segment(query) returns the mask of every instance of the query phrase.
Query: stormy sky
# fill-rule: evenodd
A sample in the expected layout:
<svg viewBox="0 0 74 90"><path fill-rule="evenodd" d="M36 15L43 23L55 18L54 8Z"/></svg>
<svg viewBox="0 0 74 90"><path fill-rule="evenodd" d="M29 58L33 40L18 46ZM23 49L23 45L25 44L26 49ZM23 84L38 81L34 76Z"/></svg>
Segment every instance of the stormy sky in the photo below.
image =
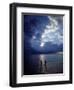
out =
<svg viewBox="0 0 74 90"><path fill-rule="evenodd" d="M24 33L24 49L28 52L35 53L39 53L37 52L42 53L42 52L47 53L54 52L63 51L63 16L59 15L42 15L44 16L40 15L24 15L23 18L24 16L23 20L24 18L23 22L24 20L24 26L23 24L24 28L24 31L23 29Z"/></svg>

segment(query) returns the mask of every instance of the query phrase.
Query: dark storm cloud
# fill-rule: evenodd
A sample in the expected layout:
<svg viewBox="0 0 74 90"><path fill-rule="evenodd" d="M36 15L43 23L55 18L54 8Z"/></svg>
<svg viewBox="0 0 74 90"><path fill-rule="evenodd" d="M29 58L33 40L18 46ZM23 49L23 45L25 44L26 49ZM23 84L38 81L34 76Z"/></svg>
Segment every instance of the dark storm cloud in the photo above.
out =
<svg viewBox="0 0 74 90"><path fill-rule="evenodd" d="M39 52L40 50L40 52L45 51L43 52L49 51L47 52L52 51L62 50L63 46L63 16L52 16L54 15L50 16L42 16L36 15L38 16L34 15L24 15L24 32L25 40L24 38L25 42L24 41L25 45L25 48L28 50L32 50L30 51L34 50Z"/></svg>

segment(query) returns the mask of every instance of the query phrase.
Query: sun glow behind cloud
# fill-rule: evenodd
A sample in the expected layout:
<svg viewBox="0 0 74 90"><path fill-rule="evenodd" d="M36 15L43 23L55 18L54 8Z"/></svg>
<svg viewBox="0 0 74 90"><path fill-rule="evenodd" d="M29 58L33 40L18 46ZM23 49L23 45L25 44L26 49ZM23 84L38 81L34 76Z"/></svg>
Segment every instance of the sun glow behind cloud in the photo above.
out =
<svg viewBox="0 0 74 90"><path fill-rule="evenodd" d="M42 42L40 45L42 47L43 47L45 43Z"/></svg>

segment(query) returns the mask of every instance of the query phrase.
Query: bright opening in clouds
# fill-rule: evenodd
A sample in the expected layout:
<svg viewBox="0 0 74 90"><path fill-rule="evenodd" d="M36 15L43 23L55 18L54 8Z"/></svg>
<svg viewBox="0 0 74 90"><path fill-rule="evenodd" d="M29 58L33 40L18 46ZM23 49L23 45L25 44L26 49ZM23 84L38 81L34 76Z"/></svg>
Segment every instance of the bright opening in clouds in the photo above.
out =
<svg viewBox="0 0 74 90"><path fill-rule="evenodd" d="M40 46L43 47L45 43L43 42L41 42Z"/></svg>

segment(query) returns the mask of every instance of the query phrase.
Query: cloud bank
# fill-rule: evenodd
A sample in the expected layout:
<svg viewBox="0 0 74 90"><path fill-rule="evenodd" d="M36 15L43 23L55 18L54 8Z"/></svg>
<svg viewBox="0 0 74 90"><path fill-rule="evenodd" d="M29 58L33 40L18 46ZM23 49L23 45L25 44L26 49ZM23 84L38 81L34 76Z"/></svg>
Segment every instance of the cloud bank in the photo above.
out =
<svg viewBox="0 0 74 90"><path fill-rule="evenodd" d="M30 51L34 50L42 52L42 51L46 52L47 51L53 51L62 50L63 46L63 16L55 15L43 16L29 15L25 15L24 18L24 32L25 42L24 42L26 50Z"/></svg>

